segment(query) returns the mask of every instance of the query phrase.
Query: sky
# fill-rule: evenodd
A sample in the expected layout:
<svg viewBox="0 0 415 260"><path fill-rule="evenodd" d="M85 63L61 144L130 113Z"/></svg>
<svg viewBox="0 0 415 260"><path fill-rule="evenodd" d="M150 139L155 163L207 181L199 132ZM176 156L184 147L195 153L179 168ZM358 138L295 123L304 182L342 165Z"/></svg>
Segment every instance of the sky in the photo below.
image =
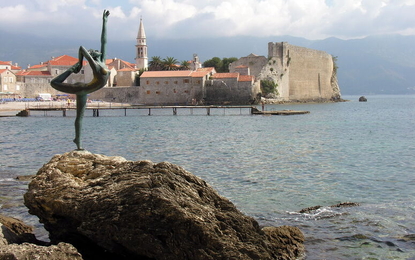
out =
<svg viewBox="0 0 415 260"><path fill-rule="evenodd" d="M215 0L0 0L0 31L12 32L46 37L84 39L92 40L100 37L103 9L109 10L111 14L108 20L108 37L120 41L135 39L141 18L144 24L147 38L164 39L212 38L228 36L277 36L288 35L314 40L335 37L342 39L362 38L370 35L389 34L415 35L415 0L227 0L223 1Z"/></svg>

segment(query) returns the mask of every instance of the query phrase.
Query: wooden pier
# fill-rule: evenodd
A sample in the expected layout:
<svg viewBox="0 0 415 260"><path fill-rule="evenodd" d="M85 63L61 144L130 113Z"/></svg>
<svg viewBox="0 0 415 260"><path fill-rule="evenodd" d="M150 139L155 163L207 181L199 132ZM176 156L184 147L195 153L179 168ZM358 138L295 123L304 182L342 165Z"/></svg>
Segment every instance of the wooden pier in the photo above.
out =
<svg viewBox="0 0 415 260"><path fill-rule="evenodd" d="M255 106L246 105L236 106L223 106L219 105L205 106L154 106L132 105L127 106L119 106L87 107L86 110L92 110L93 117L100 117L100 110L124 110L124 116L127 116L127 111L132 110L147 110L149 116L151 116L153 111L162 109L167 110L171 109L173 115L178 115L178 110L183 109L189 109L193 115L193 109L203 109L206 111L206 115L210 116L213 109L224 109L224 111L227 109L240 109L242 114L242 109L247 109L251 115L292 115L307 114L311 112L307 111L284 110L278 111L262 111L258 110ZM31 108L29 107L17 114L17 116L30 116L30 111L43 111L45 114L49 111L62 111L62 116L66 116L68 110L76 110L76 107L35 107Z"/></svg>

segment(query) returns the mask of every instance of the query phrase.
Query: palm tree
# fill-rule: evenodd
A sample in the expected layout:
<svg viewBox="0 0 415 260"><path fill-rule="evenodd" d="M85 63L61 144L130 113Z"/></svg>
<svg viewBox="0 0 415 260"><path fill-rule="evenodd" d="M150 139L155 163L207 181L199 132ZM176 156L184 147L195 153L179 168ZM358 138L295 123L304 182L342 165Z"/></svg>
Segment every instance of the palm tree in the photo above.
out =
<svg viewBox="0 0 415 260"><path fill-rule="evenodd" d="M182 61L180 65L182 70L189 70L190 69L190 65L189 61Z"/></svg>
<svg viewBox="0 0 415 260"><path fill-rule="evenodd" d="M151 59L150 63L149 61L149 66L148 70L151 71L159 71L163 69L163 62L160 56L153 56Z"/></svg>
<svg viewBox="0 0 415 260"><path fill-rule="evenodd" d="M177 66L176 64L178 63L177 59L176 59L173 57L168 57L165 59L163 59L163 63L165 71L166 70L177 70Z"/></svg>

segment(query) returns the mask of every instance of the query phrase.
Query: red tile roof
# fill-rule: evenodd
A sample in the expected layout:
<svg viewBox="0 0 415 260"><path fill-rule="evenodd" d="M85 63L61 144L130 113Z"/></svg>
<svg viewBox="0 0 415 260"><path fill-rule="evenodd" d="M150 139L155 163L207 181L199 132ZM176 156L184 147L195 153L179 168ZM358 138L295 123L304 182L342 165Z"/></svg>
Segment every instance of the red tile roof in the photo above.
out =
<svg viewBox="0 0 415 260"><path fill-rule="evenodd" d="M153 78L162 77L160 78L167 77L190 77L192 73L193 72L189 70L186 70L182 71L145 71L141 76L141 78Z"/></svg>
<svg viewBox="0 0 415 260"><path fill-rule="evenodd" d="M106 59L106 64L108 67L109 68L113 68L117 69L118 67L118 70L127 69L135 70L135 65L136 64L132 63L119 59L115 58L113 59Z"/></svg>
<svg viewBox="0 0 415 260"><path fill-rule="evenodd" d="M23 70L16 73L16 75L27 76L51 76L50 72L48 71L27 71Z"/></svg>
<svg viewBox="0 0 415 260"><path fill-rule="evenodd" d="M238 81L245 81L249 82L253 80L254 78L254 76L250 75L240 75Z"/></svg>
<svg viewBox="0 0 415 260"><path fill-rule="evenodd" d="M238 78L239 74L240 73L217 73L212 76L215 79L230 78Z"/></svg>
<svg viewBox="0 0 415 260"><path fill-rule="evenodd" d="M205 70L207 71L202 71L196 70L198 71L194 71L191 75L194 79L195 78L199 77L200 78L205 76L211 73L209 72L211 71Z"/></svg>
<svg viewBox="0 0 415 260"><path fill-rule="evenodd" d="M78 58L75 58L71 56L67 55L61 55L61 56L54 58L48 61L49 64L55 66L71 66L78 62Z"/></svg>
<svg viewBox="0 0 415 260"><path fill-rule="evenodd" d="M20 70L21 68L20 66L16 66L12 64L12 61L0 61L0 65L12 66L9 68L12 70Z"/></svg>
<svg viewBox="0 0 415 260"><path fill-rule="evenodd" d="M35 69L47 67L47 63L42 63L44 64L39 64L31 66L29 69Z"/></svg>
<svg viewBox="0 0 415 260"><path fill-rule="evenodd" d="M126 67L124 68L117 71L137 71L133 68L129 67Z"/></svg>
<svg viewBox="0 0 415 260"><path fill-rule="evenodd" d="M215 68L213 67L207 67L203 68L198 68L197 71L206 71L211 72L215 70Z"/></svg>

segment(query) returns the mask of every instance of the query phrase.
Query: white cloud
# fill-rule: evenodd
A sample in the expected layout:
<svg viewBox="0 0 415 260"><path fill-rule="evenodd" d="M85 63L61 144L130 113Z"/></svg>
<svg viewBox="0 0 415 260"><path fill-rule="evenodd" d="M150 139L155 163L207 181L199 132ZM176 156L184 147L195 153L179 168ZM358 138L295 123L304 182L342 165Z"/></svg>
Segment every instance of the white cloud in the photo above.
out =
<svg viewBox="0 0 415 260"><path fill-rule="evenodd" d="M361 37L372 34L389 33L402 33L411 34L415 32L415 0L278 0L141 0L118 1L106 0L14 0L13 3L0 3L0 23L9 25L4 30L18 30L24 33L41 33L72 34L76 37L91 37L90 32L101 26L101 18L103 9L109 9L111 13L108 26L113 36L119 39L127 39L134 38L138 30L139 18L143 16L147 36L169 38L208 37L241 35L254 36L289 35L298 36L313 39L333 36L343 38L352 38ZM48 26L48 32L42 31L42 26Z"/></svg>
<svg viewBox="0 0 415 260"><path fill-rule="evenodd" d="M29 12L24 5L20 4L15 6L10 6L0 7L0 18L1 24L12 23L18 22L21 19L25 17L29 14Z"/></svg>
<svg viewBox="0 0 415 260"><path fill-rule="evenodd" d="M60 8L68 6L83 6L85 2L85 0L35 0L41 10L46 10L50 12L55 12L59 10L60 10Z"/></svg>

